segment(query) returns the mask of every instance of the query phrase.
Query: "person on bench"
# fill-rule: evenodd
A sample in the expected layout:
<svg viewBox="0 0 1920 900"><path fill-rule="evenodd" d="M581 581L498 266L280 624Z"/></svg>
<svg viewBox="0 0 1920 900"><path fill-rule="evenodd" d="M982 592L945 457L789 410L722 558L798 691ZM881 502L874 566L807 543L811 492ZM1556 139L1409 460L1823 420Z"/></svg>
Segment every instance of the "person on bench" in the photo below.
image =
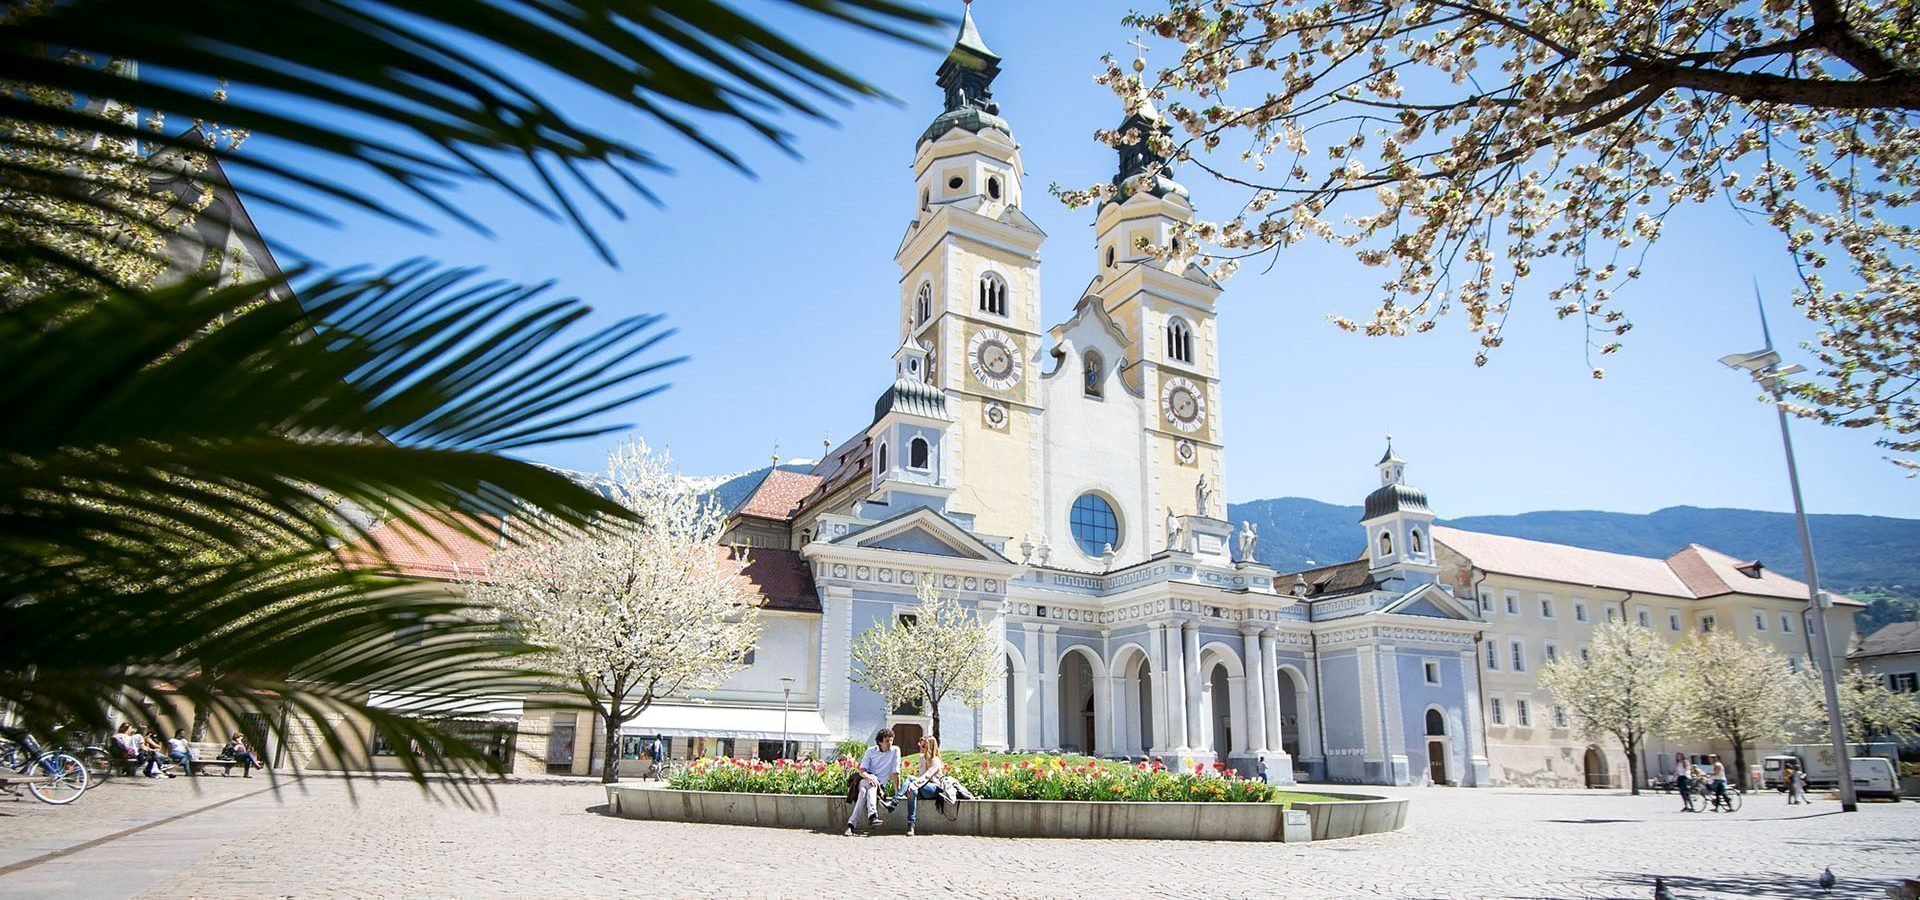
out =
<svg viewBox="0 0 1920 900"><path fill-rule="evenodd" d="M193 767L190 749L188 745L186 729L176 730L175 735L167 741L168 757L177 762L186 773L191 776L196 774Z"/></svg>
<svg viewBox="0 0 1920 900"><path fill-rule="evenodd" d="M222 755L243 766L244 777L251 778L251 770L256 767L262 767L246 742L242 733L235 732L225 748Z"/></svg>
<svg viewBox="0 0 1920 900"><path fill-rule="evenodd" d="M174 773L166 771L164 760L168 759L166 746L161 740L157 731L147 730L143 740L143 758L147 764L147 776L154 778L164 777L169 778L177 777Z"/></svg>

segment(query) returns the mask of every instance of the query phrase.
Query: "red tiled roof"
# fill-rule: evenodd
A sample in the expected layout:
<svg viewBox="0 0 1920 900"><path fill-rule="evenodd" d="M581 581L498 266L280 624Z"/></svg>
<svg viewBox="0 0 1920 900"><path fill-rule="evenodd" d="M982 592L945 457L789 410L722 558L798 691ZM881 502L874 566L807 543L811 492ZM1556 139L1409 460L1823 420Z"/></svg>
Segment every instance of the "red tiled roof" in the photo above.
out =
<svg viewBox="0 0 1920 900"><path fill-rule="evenodd" d="M1666 562L1697 596L1704 598L1730 593L1766 596L1805 601L1809 595L1809 588L1805 583L1780 574L1753 561L1742 561L1698 544L1690 544L1685 548L1672 555ZM1835 601L1850 604L1856 603L1837 594L1831 594Z"/></svg>
<svg viewBox="0 0 1920 900"><path fill-rule="evenodd" d="M416 515L422 521L418 530L395 519L372 528L363 540L345 549L342 556L348 563L400 576L445 581L451 581L485 572L491 556L500 547L501 526L499 520L489 517L462 520L484 539L476 539L453 523ZM761 605L768 609L815 612L821 609L809 566L796 551L753 548L744 551L745 562L740 561L744 548L716 546L716 564L741 576L761 598Z"/></svg>
<svg viewBox="0 0 1920 900"><path fill-rule="evenodd" d="M722 546L717 548L720 565L733 568L760 594L762 608L806 612L820 612L821 608L809 565L796 550ZM743 552L746 558L743 566L740 558Z"/></svg>
<svg viewBox="0 0 1920 900"><path fill-rule="evenodd" d="M460 524L417 514L418 528L398 519L382 523L369 530L362 540L344 549L342 556L350 564L402 576L448 581L485 571L489 558L499 546L502 532L500 520L491 517L457 519Z"/></svg>
<svg viewBox="0 0 1920 900"><path fill-rule="evenodd" d="M747 499L735 510L735 514L783 521L791 518L802 500L814 491L824 480L821 476L804 473L787 472L776 468L771 470Z"/></svg>
<svg viewBox="0 0 1920 900"><path fill-rule="evenodd" d="M1508 575L1683 598L1696 596L1690 588L1663 560L1618 553L1599 551L1559 544L1469 531L1437 525L1432 528L1433 539L1463 555L1477 568Z"/></svg>

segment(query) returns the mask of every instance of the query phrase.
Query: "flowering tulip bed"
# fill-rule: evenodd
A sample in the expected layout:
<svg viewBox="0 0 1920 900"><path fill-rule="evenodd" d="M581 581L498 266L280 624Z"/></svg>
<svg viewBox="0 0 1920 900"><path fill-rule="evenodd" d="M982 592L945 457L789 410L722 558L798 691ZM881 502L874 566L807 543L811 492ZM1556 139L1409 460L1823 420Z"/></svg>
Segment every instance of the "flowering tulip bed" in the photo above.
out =
<svg viewBox="0 0 1920 900"><path fill-rule="evenodd" d="M1170 772L1156 762L1129 764L1077 758L1021 758L997 762L991 755L969 756L949 763L949 771L979 799L1004 800L1180 802L1265 802L1332 801L1340 798L1279 790L1263 782L1244 780L1225 767L1209 768L1197 766L1193 772ZM696 760L668 781L674 789L702 791L832 795L843 794L854 763L844 759L835 762L709 758Z"/></svg>

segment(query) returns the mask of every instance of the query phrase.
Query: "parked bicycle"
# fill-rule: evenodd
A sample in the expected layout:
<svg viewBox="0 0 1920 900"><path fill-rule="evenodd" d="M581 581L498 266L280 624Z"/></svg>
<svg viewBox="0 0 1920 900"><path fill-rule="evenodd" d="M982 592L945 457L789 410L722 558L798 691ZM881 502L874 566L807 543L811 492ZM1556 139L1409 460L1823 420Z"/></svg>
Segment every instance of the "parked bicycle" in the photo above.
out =
<svg viewBox="0 0 1920 900"><path fill-rule="evenodd" d="M63 805L78 799L90 785L87 767L72 754L55 750L45 750L29 734L10 730L5 739L0 739L0 793L15 794L23 784L33 796L45 803Z"/></svg>

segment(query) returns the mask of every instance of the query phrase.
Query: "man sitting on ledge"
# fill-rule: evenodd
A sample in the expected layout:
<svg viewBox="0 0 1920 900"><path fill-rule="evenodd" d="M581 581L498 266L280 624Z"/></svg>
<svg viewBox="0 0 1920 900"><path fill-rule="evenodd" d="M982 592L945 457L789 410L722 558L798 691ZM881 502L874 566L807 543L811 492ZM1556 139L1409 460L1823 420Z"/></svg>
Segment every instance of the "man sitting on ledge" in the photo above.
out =
<svg viewBox="0 0 1920 900"><path fill-rule="evenodd" d="M864 754L858 765L860 781L855 790L855 802L843 834L851 837L854 833L856 823L864 816L870 829L879 824L879 806L882 788L887 792L884 796L891 797L897 785L901 762L899 750L891 745L894 735L890 728L883 728L875 735L875 746Z"/></svg>

